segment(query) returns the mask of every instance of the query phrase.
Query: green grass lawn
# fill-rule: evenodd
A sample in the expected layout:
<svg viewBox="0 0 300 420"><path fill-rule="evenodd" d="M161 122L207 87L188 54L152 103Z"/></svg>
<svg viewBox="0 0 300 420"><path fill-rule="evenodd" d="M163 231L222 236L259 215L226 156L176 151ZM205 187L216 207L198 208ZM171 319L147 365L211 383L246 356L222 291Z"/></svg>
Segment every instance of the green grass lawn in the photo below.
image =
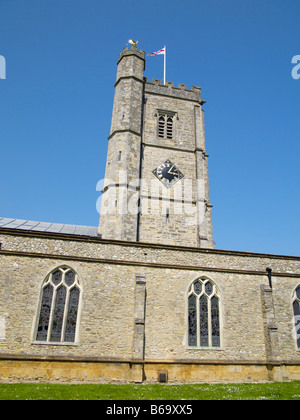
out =
<svg viewBox="0 0 300 420"><path fill-rule="evenodd" d="M0 384L0 400L240 400L300 400L300 381L295 382L285 383L249 384L219 384L211 385L207 384L189 385L142 385L138 384L122 385L103 384L99 385L90 384L82 385L48 384L41 383L13 384Z"/></svg>

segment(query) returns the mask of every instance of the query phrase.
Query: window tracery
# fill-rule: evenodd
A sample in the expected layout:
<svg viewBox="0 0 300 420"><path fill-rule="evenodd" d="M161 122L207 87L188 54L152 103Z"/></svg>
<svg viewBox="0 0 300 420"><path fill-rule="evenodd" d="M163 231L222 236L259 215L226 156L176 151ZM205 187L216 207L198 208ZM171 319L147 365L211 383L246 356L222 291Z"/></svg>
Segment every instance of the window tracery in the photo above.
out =
<svg viewBox="0 0 300 420"><path fill-rule="evenodd" d="M188 346L201 348L210 347L220 347L221 343L220 336L220 298L215 284L211 280L202 278L193 282L189 289L188 296Z"/></svg>
<svg viewBox="0 0 300 420"><path fill-rule="evenodd" d="M78 321L78 317L81 289L77 274L71 269L67 267L60 267L48 275L42 286L40 306L35 338L37 342L68 343L74 343L76 340L76 333Z"/></svg>

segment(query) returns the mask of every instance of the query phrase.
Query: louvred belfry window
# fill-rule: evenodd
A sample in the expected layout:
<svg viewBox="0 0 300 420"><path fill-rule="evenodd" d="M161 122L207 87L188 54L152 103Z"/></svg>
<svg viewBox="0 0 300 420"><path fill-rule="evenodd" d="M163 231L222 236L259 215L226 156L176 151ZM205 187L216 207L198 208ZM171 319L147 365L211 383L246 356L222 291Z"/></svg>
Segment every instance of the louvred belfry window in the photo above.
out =
<svg viewBox="0 0 300 420"><path fill-rule="evenodd" d="M161 115L159 118L158 129L158 133L159 137L165 137L165 117Z"/></svg>
<svg viewBox="0 0 300 420"><path fill-rule="evenodd" d="M166 132L166 137L170 139L174 138L173 137L173 119L172 117L168 117L167 119Z"/></svg>
<svg viewBox="0 0 300 420"><path fill-rule="evenodd" d="M35 339L37 342L68 343L75 343L77 338L78 316L81 292L81 288L79 284L78 275L71 269L67 267L60 267L48 275L42 286L40 306Z"/></svg>
<svg viewBox="0 0 300 420"><path fill-rule="evenodd" d="M158 137L162 138L173 139L174 137L174 128L175 112L158 110Z"/></svg>
<svg viewBox="0 0 300 420"><path fill-rule="evenodd" d="M211 280L205 279L198 279L190 286L188 294L188 346L197 348L216 347L216 348L221 346L220 328L220 298L216 286Z"/></svg>

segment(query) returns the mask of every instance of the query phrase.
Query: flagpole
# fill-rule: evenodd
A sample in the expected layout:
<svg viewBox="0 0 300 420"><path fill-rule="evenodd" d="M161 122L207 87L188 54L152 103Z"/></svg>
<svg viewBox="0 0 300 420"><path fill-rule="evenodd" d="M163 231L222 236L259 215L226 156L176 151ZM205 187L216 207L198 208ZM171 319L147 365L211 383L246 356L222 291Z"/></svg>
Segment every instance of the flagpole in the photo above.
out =
<svg viewBox="0 0 300 420"><path fill-rule="evenodd" d="M166 83L166 46L164 46L164 51L165 49L164 56L164 86Z"/></svg>

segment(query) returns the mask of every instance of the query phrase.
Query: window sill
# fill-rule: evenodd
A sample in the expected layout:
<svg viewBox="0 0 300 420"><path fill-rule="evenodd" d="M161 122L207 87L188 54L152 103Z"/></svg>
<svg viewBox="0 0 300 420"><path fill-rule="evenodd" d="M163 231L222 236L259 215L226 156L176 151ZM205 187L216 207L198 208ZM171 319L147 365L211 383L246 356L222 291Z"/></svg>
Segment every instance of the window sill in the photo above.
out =
<svg viewBox="0 0 300 420"><path fill-rule="evenodd" d="M38 345L59 346L79 346L79 343L73 342L53 342L39 341L35 341L30 344L34 345Z"/></svg>
<svg viewBox="0 0 300 420"><path fill-rule="evenodd" d="M192 347L188 346L187 348L186 346L186 350L203 351L222 351L226 350L222 347Z"/></svg>

